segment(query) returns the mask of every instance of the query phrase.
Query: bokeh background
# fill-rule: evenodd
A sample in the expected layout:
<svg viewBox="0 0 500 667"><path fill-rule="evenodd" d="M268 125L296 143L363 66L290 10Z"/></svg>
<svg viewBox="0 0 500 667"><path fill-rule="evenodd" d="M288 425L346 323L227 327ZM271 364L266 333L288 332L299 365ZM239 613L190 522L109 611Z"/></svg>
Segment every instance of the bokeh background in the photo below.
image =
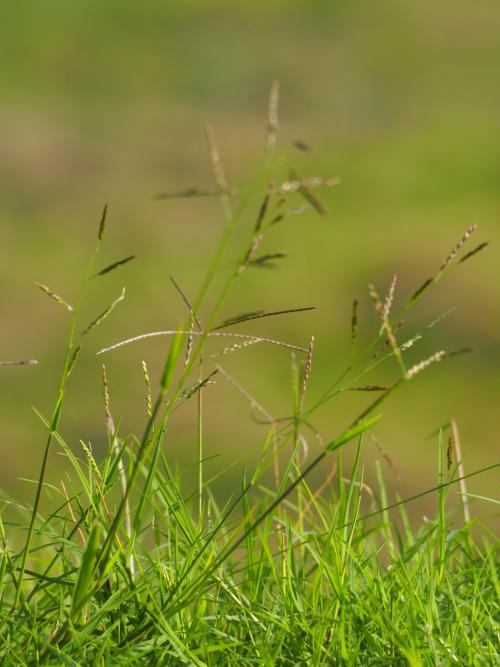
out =
<svg viewBox="0 0 500 667"><path fill-rule="evenodd" d="M230 182L241 186L252 177L263 160L265 111L270 80L281 81L280 142L301 174L340 175L343 185L321 193L330 215L321 220L312 209L272 231L265 249L290 253L279 271L246 271L222 314L314 304L316 312L247 324L245 331L274 335L302 345L313 332L317 342L310 401L342 370L350 353L349 324L352 298L360 298L360 336L366 341L375 324L365 285L371 280L384 292L394 271L399 274L398 304L431 274L471 222L481 226L472 244L489 239L489 248L446 278L416 309L409 325L410 333L454 305L457 310L430 333L411 358L418 360L438 349L477 346L478 352L431 369L389 402L376 434L400 471L400 480L385 470L392 491L405 495L436 483L437 440L427 437L441 424L456 417L461 432L466 472L498 460L499 377L500 113L500 4L494 0L420 2L260 1L237 3L226 0L169 2L121 0L2 2L0 26L0 210L1 358L38 358L38 367L0 369L1 488L22 497L33 493L29 480L37 476L45 433L30 406L47 414L53 405L69 322L68 314L31 285L40 280L72 301L94 241L102 204L109 202L108 230L101 265L133 253L138 259L96 284L86 311L90 320L127 285L127 298L87 343L71 382L62 430L77 452L79 438L91 442L98 457L106 443L98 348L129 336L176 325L186 313L167 276L173 274L189 294L195 295L224 226L220 203L210 199L157 201L156 192L213 183L202 128L209 120L215 128ZM221 379L206 394L208 469L214 474L257 446L262 433L243 398ZM144 416L144 384L140 363L144 358L157 380L167 341L159 339L110 353L107 358L114 416L123 415L124 430L139 429ZM254 347L227 359L226 368L276 416L290 414L290 356L281 350ZM165 444L168 457L188 470L195 456L194 404L178 411ZM315 421L325 439L334 437L368 398L349 395L322 408ZM491 474L470 482L474 493L495 494L496 478ZM64 462L55 452L50 459L50 480L58 483ZM377 449L366 443L366 479L372 480ZM238 466L218 486L223 497L237 484ZM290 148L297 138L311 146L308 154ZM242 239L256 220L252 212L242 223ZM477 503L478 514L491 514L493 505ZM433 499L413 506L420 513L433 506ZM223 266L230 269L234 250Z"/></svg>

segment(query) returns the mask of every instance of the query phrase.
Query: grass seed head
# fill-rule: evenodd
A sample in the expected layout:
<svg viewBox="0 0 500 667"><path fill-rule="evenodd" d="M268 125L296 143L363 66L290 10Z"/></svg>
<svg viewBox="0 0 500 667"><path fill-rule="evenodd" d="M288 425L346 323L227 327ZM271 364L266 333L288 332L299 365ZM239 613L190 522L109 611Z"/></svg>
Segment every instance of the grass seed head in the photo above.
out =
<svg viewBox="0 0 500 667"><path fill-rule="evenodd" d="M470 225L460 240L445 259L442 264L440 268L441 273L453 260L464 245L469 239L473 233L477 230L477 225L475 224Z"/></svg>

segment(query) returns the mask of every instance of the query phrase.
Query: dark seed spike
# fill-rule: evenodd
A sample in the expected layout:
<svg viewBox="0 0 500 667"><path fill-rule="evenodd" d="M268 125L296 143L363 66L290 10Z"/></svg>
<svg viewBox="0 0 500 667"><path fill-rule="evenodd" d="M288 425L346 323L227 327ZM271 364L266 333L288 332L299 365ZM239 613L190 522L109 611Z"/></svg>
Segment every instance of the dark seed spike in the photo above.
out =
<svg viewBox="0 0 500 667"><path fill-rule="evenodd" d="M448 442L447 453L446 451L447 459L447 470L449 474L453 464L453 438L454 437L450 436Z"/></svg>
<svg viewBox="0 0 500 667"><path fill-rule="evenodd" d="M79 357L81 351L81 347L79 344L74 350L68 365L67 372L67 377L69 377L73 371Z"/></svg>
<svg viewBox="0 0 500 667"><path fill-rule="evenodd" d="M106 274L112 271L125 264L126 264L135 259L136 255L132 255L117 261L107 266L95 275L100 276Z"/></svg>
<svg viewBox="0 0 500 667"><path fill-rule="evenodd" d="M261 205L258 216L255 228L255 232L258 232L261 228L264 219L271 199L274 193L275 187L274 183L269 183L268 191Z"/></svg>
<svg viewBox="0 0 500 667"><path fill-rule="evenodd" d="M264 268L268 268L272 269L277 268L275 264L272 263L273 260L282 259L286 258L288 253L278 252L264 255L257 258L251 261L249 261L247 265L251 267Z"/></svg>
<svg viewBox="0 0 500 667"><path fill-rule="evenodd" d="M435 279L436 278L432 277L428 279L414 292L410 298L409 303L411 303L421 296L422 293L432 285Z"/></svg>
<svg viewBox="0 0 500 667"><path fill-rule="evenodd" d="M453 350L446 352L446 356L451 358L452 357L460 356L460 355L473 353L478 351L476 350L478 349L471 347L465 347L454 350Z"/></svg>
<svg viewBox="0 0 500 667"><path fill-rule="evenodd" d="M279 222L285 218L284 214L278 214L270 221L269 225L273 225L278 223Z"/></svg>
<svg viewBox="0 0 500 667"><path fill-rule="evenodd" d="M367 386L350 387L349 390L352 391L375 392L388 391L387 387L376 385L365 385Z"/></svg>
<svg viewBox="0 0 500 667"><path fill-rule="evenodd" d="M106 221L108 206L107 202L104 206L101 217L98 234L98 240L101 241L103 237L105 230Z"/></svg>
<svg viewBox="0 0 500 667"><path fill-rule="evenodd" d="M489 245L489 242L483 242L462 257L459 261L459 263L461 263L469 259L485 248Z"/></svg>
<svg viewBox="0 0 500 667"><path fill-rule="evenodd" d="M358 299L354 299L352 307L351 324L351 357L354 358L357 343L358 327Z"/></svg>
<svg viewBox="0 0 500 667"><path fill-rule="evenodd" d="M169 191L160 192L155 195L155 198L160 200L165 199L188 198L203 197L211 197L220 195L220 190L215 188L207 188L191 187L182 190L169 192Z"/></svg>
<svg viewBox="0 0 500 667"><path fill-rule="evenodd" d="M264 311L262 310L244 314L230 318L212 329L210 331L215 331L231 325L238 324L252 320L257 319L281 315L315 310L315 307L300 307L302 308L297 308L272 311Z"/></svg>
<svg viewBox="0 0 500 667"><path fill-rule="evenodd" d="M299 150L306 152L310 152L311 148L307 143L301 140L296 140L294 141L293 142L293 146Z"/></svg>

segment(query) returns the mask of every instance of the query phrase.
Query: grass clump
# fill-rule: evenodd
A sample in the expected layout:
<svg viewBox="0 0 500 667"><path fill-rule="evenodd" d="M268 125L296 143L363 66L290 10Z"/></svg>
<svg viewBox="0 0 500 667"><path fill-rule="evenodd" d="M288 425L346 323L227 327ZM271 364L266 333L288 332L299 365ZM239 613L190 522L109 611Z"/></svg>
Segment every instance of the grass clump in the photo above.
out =
<svg viewBox="0 0 500 667"><path fill-rule="evenodd" d="M60 424L70 377L86 339L125 299L125 290L89 323L81 323L82 304L94 281L132 261L131 255L97 271L96 262L106 229L105 207L84 283L72 306L43 284L37 286L70 313L71 321L59 387L51 416L36 413L48 431L33 506L16 508L17 518L6 517L0 526L1 659L4 665L108 665L112 664L205 665L426 665L445 664L490 665L498 663L498 572L496 543L486 530L473 535L466 480L498 466L464 472L457 423L442 425L435 434L438 452L437 485L409 498L390 503L379 464L376 469L378 488L367 486L361 456L364 442L382 416L382 404L429 367L470 350L441 350L411 363L407 352L440 318L422 330L406 333L408 311L449 271L484 248L484 243L463 255L463 248L476 228L471 226L431 277L395 311L396 275L383 298L373 284L368 287L379 322L368 345L360 346L358 334L358 303L354 301L351 322L351 350L344 372L312 402L307 396L314 370L314 337L306 345L231 330L257 320L310 310L311 305L222 315L225 299L245 270L278 266L286 253L262 250L268 229L307 208L325 216L319 189L338 184L338 178L304 177L287 168L285 154L277 152L279 86L272 84L266 127L267 163L247 190L229 186L212 127L206 129L216 188L195 188L160 196L219 196L226 220L225 230L197 297L192 301L173 277L172 281L185 311L185 323L172 329L142 333L97 351L101 359L122 346L161 336L170 341L158 387L152 387L148 366L142 362L146 393L143 433L125 433L111 412L106 365L102 365L108 453L99 461L83 439L76 449L65 440ZM241 466L241 489L222 501L212 492L213 480L205 478L204 395L219 378L227 381L247 399L263 427L256 466ZM291 354L292 414L277 421L224 367L224 357L252 345L273 345ZM164 445L173 413L188 401L196 401L196 483L192 486L171 466ZM325 442L313 423L315 412L347 390L367 393L367 406L331 440ZM47 514L41 511L50 450L64 454L72 472L56 491L60 499ZM206 301L238 225L246 226L248 237L209 310ZM435 498L435 515L415 528L408 517L407 503L428 493ZM311 485L309 474L327 462L325 481L316 489ZM384 385L371 381L383 364L391 369L392 381ZM352 465L347 468L342 452L349 443L356 448ZM457 485L461 492L458 507L448 500L449 489Z"/></svg>

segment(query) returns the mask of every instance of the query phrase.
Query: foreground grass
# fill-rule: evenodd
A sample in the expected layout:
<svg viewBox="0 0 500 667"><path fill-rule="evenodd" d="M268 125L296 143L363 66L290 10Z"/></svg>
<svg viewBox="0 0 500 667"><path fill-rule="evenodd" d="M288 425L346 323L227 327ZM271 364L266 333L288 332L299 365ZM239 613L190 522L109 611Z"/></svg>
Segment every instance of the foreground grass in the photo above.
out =
<svg viewBox="0 0 500 667"><path fill-rule="evenodd" d="M168 336L170 344L159 386L153 391L145 363L146 413L142 434L124 433L111 411L106 367L102 365L108 449L103 461L96 461L88 443L66 443L60 425L71 374L90 333L123 301L124 292L89 324L79 322L87 289L134 258L128 257L100 270L96 264L106 230L106 209L99 226L97 242L80 295L72 306L42 284L38 286L72 315L58 394L50 417L37 413L48 432L33 505L27 508L14 504L3 512L0 584L2 605L0 655L4 665L85 664L295 665L440 664L492 665L498 663L498 570L495 538L470 515L466 479L497 467L464 472L456 423L443 425L435 432L438 452L436 486L419 493L435 497L436 515L413 528L405 508L413 498L388 501L381 468L377 467L378 488L366 486L361 456L364 442L381 416L382 403L431 366L468 350L440 351L411 363L407 356L426 331L410 331L400 343L411 308L448 272L480 251L486 244L464 249L476 227L470 227L437 269L395 312L397 276L382 299L373 285L368 288L380 323L367 345L358 343L358 306L354 301L351 320L351 354L341 375L312 403L307 394L314 362L314 339L304 346L234 331L258 318L280 316L292 311L242 313L225 319L221 316L226 297L244 271L272 266L285 258L282 252L263 251L267 228L301 212L294 199L299 198L320 215L326 214L316 190L337 184L336 179L283 174L285 156L275 153L278 87L273 84L267 122L267 163L249 188L237 191L228 186L212 129L206 128L209 151L217 186L214 191L188 191L182 195L220 195L227 228L194 302L172 278L187 313L185 325L137 336L99 351L101 355L153 336ZM220 503L211 490L216 480L205 478L203 396L220 377L230 382L250 403L263 428L257 464L250 469L239 460L234 463L241 471L241 491ZM277 421L222 367L224 357L256 344L277 346L291 352L291 415ZM197 401L195 483L185 482L189 476L171 468L164 445L172 437L170 416L189 401ZM316 410L349 389L376 396L335 438L325 442L312 423ZM206 302L237 225L249 222L249 238L207 311ZM71 471L57 488L46 483L49 454L54 449L65 455ZM387 386L374 383L381 365L388 365L394 378ZM308 474L320 466L327 472L319 488L310 487ZM355 445L354 463L345 468L342 449ZM453 486L460 490L458 507L449 503L448 495ZM50 495L51 513L43 513L43 495Z"/></svg>

